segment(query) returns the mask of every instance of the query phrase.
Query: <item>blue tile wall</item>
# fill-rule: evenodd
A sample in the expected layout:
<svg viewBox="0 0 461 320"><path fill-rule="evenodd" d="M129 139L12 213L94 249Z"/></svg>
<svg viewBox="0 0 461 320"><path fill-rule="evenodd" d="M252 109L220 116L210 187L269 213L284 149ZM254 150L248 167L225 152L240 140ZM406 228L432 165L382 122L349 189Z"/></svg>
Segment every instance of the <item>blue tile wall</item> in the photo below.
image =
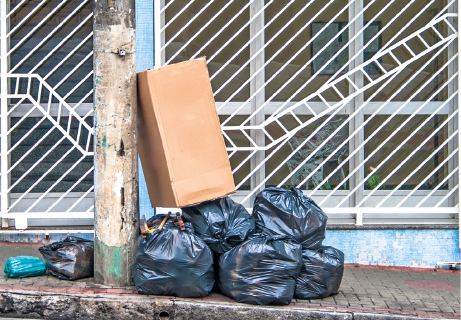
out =
<svg viewBox="0 0 461 320"><path fill-rule="evenodd" d="M336 247L344 252L346 263L355 263L367 265L400 266L417 267L435 267L438 262L449 262L460 261L459 238L459 231L455 229L428 229L424 230L328 230L324 244L325 245Z"/></svg>
<svg viewBox="0 0 461 320"><path fill-rule="evenodd" d="M135 0L136 12L136 62L137 72L141 72L154 67L154 36L153 13L153 0ZM139 209L141 218L144 214L148 219L155 214L155 208L151 207L146 184L141 164L141 163L138 159L139 189Z"/></svg>
<svg viewBox="0 0 461 320"><path fill-rule="evenodd" d="M94 233L77 233L73 234L61 233L50 233L50 239L48 240L45 239L45 233L37 233L31 234L33 233L24 234L26 233L12 234L0 234L0 241L5 242L20 242L43 243L50 243L62 240L69 236L73 236L82 238L94 241Z"/></svg>
<svg viewBox="0 0 461 320"><path fill-rule="evenodd" d="M324 244L338 248L345 253L345 263L355 263L367 265L422 267L435 267L438 262L449 262L460 261L459 238L459 230L449 229L442 229L438 230L328 230ZM45 234L0 234L0 241L47 243L61 240L71 235L91 240L95 239L92 233L71 234L58 233L50 235L50 240L45 240Z"/></svg>

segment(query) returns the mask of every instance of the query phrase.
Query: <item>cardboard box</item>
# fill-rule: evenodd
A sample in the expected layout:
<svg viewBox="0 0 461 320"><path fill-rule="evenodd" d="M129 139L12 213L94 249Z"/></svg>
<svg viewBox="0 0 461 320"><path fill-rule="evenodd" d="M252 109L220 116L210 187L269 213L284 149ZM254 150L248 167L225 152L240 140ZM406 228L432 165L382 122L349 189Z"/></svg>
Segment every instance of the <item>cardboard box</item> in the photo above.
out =
<svg viewBox="0 0 461 320"><path fill-rule="evenodd" d="M229 160L219 122L205 58L201 58L138 73L138 91L139 99L138 122L138 141L139 153L152 207L183 207L226 196L235 192L235 186Z"/></svg>

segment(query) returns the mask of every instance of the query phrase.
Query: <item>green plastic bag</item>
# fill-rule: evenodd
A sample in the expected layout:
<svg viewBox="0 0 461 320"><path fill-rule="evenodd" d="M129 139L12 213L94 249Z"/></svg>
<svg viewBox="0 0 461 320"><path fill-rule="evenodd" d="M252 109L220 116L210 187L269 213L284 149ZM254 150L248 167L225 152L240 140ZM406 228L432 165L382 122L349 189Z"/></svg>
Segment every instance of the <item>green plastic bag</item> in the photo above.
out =
<svg viewBox="0 0 461 320"><path fill-rule="evenodd" d="M11 257L6 261L4 271L6 278L20 278L32 276L38 276L46 274L46 263L41 259L36 257L28 256L18 256L16 257Z"/></svg>

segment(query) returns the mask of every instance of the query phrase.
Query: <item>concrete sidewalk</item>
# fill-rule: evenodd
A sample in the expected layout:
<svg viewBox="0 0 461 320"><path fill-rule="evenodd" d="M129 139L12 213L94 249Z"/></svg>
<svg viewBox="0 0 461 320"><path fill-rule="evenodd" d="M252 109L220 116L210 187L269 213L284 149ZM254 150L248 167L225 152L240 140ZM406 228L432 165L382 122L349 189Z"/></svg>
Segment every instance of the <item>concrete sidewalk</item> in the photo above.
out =
<svg viewBox="0 0 461 320"><path fill-rule="evenodd" d="M0 317L13 317L75 319L158 319L161 312L169 315L169 319L309 319L393 319L414 318L460 319L460 272L451 270L355 266L347 266L339 294L320 300L306 300L294 299L290 306L276 307L264 307L241 304L220 294L213 293L202 299L184 299L173 297L138 295L135 287L120 288L106 287L94 284L92 277L72 282L59 280L51 276L34 277L21 279L5 279L3 272L4 263L9 256L26 255L41 257L36 247L24 244L0 243Z"/></svg>

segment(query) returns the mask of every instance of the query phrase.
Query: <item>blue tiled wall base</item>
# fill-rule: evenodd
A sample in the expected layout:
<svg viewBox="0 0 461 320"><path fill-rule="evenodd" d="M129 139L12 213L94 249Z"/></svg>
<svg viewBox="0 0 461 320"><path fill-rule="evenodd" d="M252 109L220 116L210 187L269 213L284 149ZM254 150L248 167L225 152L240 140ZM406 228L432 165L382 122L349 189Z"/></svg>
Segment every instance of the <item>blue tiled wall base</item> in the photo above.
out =
<svg viewBox="0 0 461 320"><path fill-rule="evenodd" d="M7 234L0 234L0 241L7 242L21 242L44 243L50 243L62 240L69 236L74 236L94 241L94 233L78 233L74 234L60 233L50 233L50 239L48 240L45 239L45 233L11 234Z"/></svg>
<svg viewBox="0 0 461 320"><path fill-rule="evenodd" d="M437 262L451 262L460 261L459 238L459 230L447 229L440 230L328 230L324 244L338 248L345 253L345 263L355 263L368 265L422 267L431 268L436 267ZM69 235L61 233L51 234L51 240L45 240L45 234L0 234L0 241L49 243L61 240ZM93 234L70 234L83 238L93 240Z"/></svg>
<svg viewBox="0 0 461 320"><path fill-rule="evenodd" d="M459 238L459 231L455 229L428 229L424 230L328 230L324 244L325 245L336 247L344 252L346 263L355 263L367 265L398 266L417 267L435 267L438 262L453 262L460 261Z"/></svg>

